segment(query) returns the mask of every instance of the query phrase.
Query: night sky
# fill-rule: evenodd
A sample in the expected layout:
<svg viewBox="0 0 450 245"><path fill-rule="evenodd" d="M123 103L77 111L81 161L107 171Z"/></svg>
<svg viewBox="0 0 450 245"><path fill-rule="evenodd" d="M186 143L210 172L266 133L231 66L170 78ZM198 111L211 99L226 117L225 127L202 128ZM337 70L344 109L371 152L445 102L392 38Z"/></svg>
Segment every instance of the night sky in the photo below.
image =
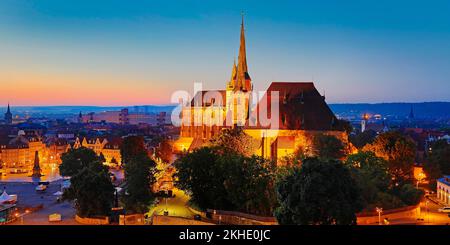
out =
<svg viewBox="0 0 450 245"><path fill-rule="evenodd" d="M143 1L43 0L29 1L1 0L0 8L0 104L25 105L111 105L168 104L173 92L180 89L192 91L194 82L203 82L206 89L223 89L231 74L233 60L238 54L241 12L244 11L249 72L256 90L266 90L271 81L314 81L318 90L325 93L328 103L450 101L450 1L230 1Z"/></svg>

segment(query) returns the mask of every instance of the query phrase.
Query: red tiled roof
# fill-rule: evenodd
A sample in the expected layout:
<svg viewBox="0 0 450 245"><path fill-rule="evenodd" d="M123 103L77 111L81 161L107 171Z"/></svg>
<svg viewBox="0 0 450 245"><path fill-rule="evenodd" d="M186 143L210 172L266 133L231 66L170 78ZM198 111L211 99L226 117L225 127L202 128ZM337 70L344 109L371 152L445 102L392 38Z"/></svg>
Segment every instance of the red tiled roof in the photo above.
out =
<svg viewBox="0 0 450 245"><path fill-rule="evenodd" d="M338 120L326 103L325 98L321 95L319 93L312 82L272 82L263 98L259 102L255 113L261 110L267 110L269 119L272 111L271 110L270 100L272 91L279 91L279 128L284 129L322 130L338 130L342 131L343 129ZM262 106L262 101L266 101L267 109ZM258 122L258 127L263 128ZM258 115L253 114L254 118Z"/></svg>

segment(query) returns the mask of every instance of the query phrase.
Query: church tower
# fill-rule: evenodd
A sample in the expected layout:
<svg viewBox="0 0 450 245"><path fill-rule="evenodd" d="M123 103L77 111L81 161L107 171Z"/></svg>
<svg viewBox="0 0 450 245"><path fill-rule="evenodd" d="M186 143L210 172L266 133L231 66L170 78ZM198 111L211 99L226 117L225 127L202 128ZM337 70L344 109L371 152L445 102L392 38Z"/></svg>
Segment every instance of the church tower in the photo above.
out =
<svg viewBox="0 0 450 245"><path fill-rule="evenodd" d="M232 69L232 72L230 80L227 84L226 95L226 110L227 124L232 121L232 125L237 125L241 126L245 125L247 118L248 120L251 94L253 88L248 70L246 55L245 35L244 24L244 17L242 16L241 30L240 37L240 45L238 59L238 63L234 62Z"/></svg>
<svg viewBox="0 0 450 245"><path fill-rule="evenodd" d="M83 123L83 117L81 111L80 111L77 119L77 123Z"/></svg>
<svg viewBox="0 0 450 245"><path fill-rule="evenodd" d="M40 166L39 161L39 156L38 151L35 151L35 157L34 161L32 177L41 177L42 175Z"/></svg>
<svg viewBox="0 0 450 245"><path fill-rule="evenodd" d="M10 106L8 102L7 111L4 116L5 122L6 124L11 125L12 123L12 114L10 110Z"/></svg>

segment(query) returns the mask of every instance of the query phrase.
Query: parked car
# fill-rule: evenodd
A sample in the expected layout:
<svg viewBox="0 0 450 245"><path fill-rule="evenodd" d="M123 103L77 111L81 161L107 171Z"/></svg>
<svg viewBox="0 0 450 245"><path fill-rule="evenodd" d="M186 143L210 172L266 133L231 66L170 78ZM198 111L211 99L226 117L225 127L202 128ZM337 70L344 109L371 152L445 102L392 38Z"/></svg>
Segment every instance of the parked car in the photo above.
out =
<svg viewBox="0 0 450 245"><path fill-rule="evenodd" d="M37 185L42 185L49 186L50 182L48 181L41 181L37 183L39 184Z"/></svg>
<svg viewBox="0 0 450 245"><path fill-rule="evenodd" d="M47 186L42 184L40 185L39 185L34 189L38 192L44 192L47 188Z"/></svg>
<svg viewBox="0 0 450 245"><path fill-rule="evenodd" d="M450 213L450 206L446 206L448 207L443 207L438 209L439 212L448 213Z"/></svg>

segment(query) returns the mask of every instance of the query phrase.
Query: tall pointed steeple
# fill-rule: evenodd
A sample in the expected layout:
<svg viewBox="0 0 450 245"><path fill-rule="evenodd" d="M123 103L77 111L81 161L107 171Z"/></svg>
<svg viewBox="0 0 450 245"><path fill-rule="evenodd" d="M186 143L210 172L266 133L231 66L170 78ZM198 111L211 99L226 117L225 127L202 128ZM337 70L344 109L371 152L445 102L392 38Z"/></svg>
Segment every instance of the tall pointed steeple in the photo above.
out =
<svg viewBox="0 0 450 245"><path fill-rule="evenodd" d="M40 177L42 176L41 171L39 160L39 156L38 151L35 151L35 157L34 161L32 177Z"/></svg>
<svg viewBox="0 0 450 245"><path fill-rule="evenodd" d="M232 73L230 81L232 81L236 80L237 71L236 60L234 59L233 67L232 69Z"/></svg>
<svg viewBox="0 0 450 245"><path fill-rule="evenodd" d="M246 57L245 35L244 26L244 16L242 15L241 31L240 40L240 46L238 59L237 70L237 77L236 82L237 88L234 89L245 91L250 91L251 89L251 79L248 73L248 69Z"/></svg>
<svg viewBox="0 0 450 245"><path fill-rule="evenodd" d="M410 108L410 112L408 116L409 119L412 120L414 119L414 114L413 107L411 104Z"/></svg>
<svg viewBox="0 0 450 245"><path fill-rule="evenodd" d="M231 76L230 80L227 84L227 90L235 90L233 89L237 86L236 84L237 68L236 64L236 60L234 58L234 62L233 64Z"/></svg>
<svg viewBox="0 0 450 245"><path fill-rule="evenodd" d="M12 114L10 110L10 105L8 101L7 111L4 115L5 123L9 125L13 124L12 123Z"/></svg>

